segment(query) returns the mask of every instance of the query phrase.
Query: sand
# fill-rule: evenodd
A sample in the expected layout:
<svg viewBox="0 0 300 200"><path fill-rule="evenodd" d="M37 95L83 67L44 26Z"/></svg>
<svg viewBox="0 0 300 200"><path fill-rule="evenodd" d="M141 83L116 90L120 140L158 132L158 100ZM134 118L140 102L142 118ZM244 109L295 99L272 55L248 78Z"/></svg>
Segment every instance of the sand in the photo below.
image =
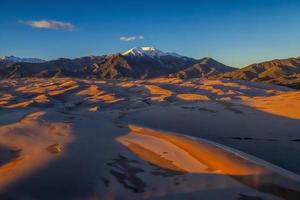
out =
<svg viewBox="0 0 300 200"><path fill-rule="evenodd" d="M284 87L243 81L211 80L164 78L133 81L122 81L110 80L104 81L64 78L34 78L28 79L0 80L0 198L13 199L172 199L299 199L300 195L299 187L300 159L298 155L300 136L300 96L298 91Z"/></svg>
<svg viewBox="0 0 300 200"><path fill-rule="evenodd" d="M277 115L291 118L296 119L300 119L300 106L299 102L300 98L300 92L298 91L289 91L291 92L286 92L281 94L275 95L268 97L255 97L242 102L250 106L263 111L266 112Z"/></svg>
<svg viewBox="0 0 300 200"><path fill-rule="evenodd" d="M48 162L54 157L49 154L53 154L53 151L49 151L52 145L59 143L61 147L71 141L70 128L68 124L59 122L55 123L45 122L47 121L41 121L41 117L46 113L42 112L34 112L28 114L20 120L10 124L0 127L0 144L9 150L12 158L7 163L3 163L0 167L0 188L4 188L28 175Z"/></svg>

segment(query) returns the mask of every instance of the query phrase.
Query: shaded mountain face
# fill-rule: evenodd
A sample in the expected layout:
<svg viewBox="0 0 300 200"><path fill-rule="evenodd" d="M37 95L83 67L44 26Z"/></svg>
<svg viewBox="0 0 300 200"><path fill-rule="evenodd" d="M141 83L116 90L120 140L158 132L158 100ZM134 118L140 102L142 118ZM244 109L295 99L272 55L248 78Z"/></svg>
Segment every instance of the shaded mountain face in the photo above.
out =
<svg viewBox="0 0 300 200"><path fill-rule="evenodd" d="M61 59L49 61L41 63L0 63L0 76L13 78L20 77L45 77L62 76L84 78L119 79L126 78L131 78L140 79L160 77L177 76L183 78L205 77L232 70L232 68L224 65L212 59L208 58L197 60L192 58L181 56L175 53L166 53L151 47L142 47L131 49L121 54L114 54L103 56L93 56L74 59Z"/></svg>
<svg viewBox="0 0 300 200"><path fill-rule="evenodd" d="M271 83L297 88L300 89L300 58L278 59L250 65L241 69L226 73L215 76L218 78L222 78L239 79L251 81Z"/></svg>
<svg viewBox="0 0 300 200"><path fill-rule="evenodd" d="M216 75L221 73L230 72L236 70L236 68L230 67L223 64L211 58L205 58L198 60L196 63L189 67L179 71L175 73L170 75L171 77L186 78L206 78L210 76Z"/></svg>
<svg viewBox="0 0 300 200"><path fill-rule="evenodd" d="M145 57L127 56L120 54L112 54L112 55L93 57L85 57L74 59L61 59L40 63L0 63L0 76L13 78L18 77L28 77L32 76L37 77L49 77L58 76L94 78L112 79L129 78L148 78L165 76L175 71L180 70L187 66L190 66L195 63L195 60L190 58L182 58L170 56L163 56L159 58L154 58L146 56Z"/></svg>
<svg viewBox="0 0 300 200"><path fill-rule="evenodd" d="M88 57L84 57L75 59L68 59L62 58L55 60L45 62L41 63L11 63L4 65L0 65L0 76L8 78L31 77L46 77L61 76L80 77L84 77L89 75L93 69L94 64L103 60L103 57L93 56Z"/></svg>

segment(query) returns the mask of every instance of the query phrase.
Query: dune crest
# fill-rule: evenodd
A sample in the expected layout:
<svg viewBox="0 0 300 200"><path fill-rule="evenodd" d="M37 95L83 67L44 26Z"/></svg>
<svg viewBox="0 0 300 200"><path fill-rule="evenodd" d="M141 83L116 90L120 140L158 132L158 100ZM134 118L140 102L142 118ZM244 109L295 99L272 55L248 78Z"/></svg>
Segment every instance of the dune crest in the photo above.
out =
<svg viewBox="0 0 300 200"><path fill-rule="evenodd" d="M150 98L153 100L157 101L162 102L168 97L169 97L174 93L169 90L165 89L162 88L162 87L155 85L144 85L145 88L150 92L151 96Z"/></svg>
<svg viewBox="0 0 300 200"><path fill-rule="evenodd" d="M208 100L210 99L206 96L198 94L189 93L187 94L178 94L176 97L183 100L190 101L199 101L204 100Z"/></svg>
<svg viewBox="0 0 300 200"><path fill-rule="evenodd" d="M180 171L192 173L216 173L234 175L250 175L267 173L267 171L264 167L249 161L231 152L226 152L225 150L201 140L189 138L181 135L171 134L164 132L132 125L128 125L131 131L129 135L123 136L117 139L121 143L126 146L136 154L157 165L163 168L165 167L165 161L159 162L152 157L149 157L142 152L142 148L148 149L150 151L154 151L158 157L164 158L175 165ZM171 153L176 155L173 157L168 155ZM140 148L134 148L134 145ZM151 148L155 145L155 149Z"/></svg>

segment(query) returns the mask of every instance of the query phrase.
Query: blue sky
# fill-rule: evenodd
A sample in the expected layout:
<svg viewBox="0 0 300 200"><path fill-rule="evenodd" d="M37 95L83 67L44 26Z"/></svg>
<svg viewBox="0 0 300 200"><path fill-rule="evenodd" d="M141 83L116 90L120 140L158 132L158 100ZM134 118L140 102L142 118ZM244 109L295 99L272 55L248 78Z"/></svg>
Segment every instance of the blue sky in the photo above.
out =
<svg viewBox="0 0 300 200"><path fill-rule="evenodd" d="M67 57L71 58L88 55L99 55L116 52L120 52L136 46L153 46L164 51L171 51L196 58L207 57L212 57L228 65L240 67L253 63L274 58L282 58L296 56L300 56L300 0L294 0L176 0L115 0L97 1L87 0L83 1L45 0L1 0L0 11L0 55L13 55L23 57L37 57L45 59L52 59L60 57Z"/></svg>

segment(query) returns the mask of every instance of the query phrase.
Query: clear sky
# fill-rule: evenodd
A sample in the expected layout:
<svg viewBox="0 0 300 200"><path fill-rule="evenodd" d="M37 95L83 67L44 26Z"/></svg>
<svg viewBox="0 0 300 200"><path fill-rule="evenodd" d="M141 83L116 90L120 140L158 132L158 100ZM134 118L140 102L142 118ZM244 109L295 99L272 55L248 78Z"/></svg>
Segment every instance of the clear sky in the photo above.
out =
<svg viewBox="0 0 300 200"><path fill-rule="evenodd" d="M88 55L101 55L116 52L120 52L136 46L153 46L163 51L170 51L195 58L212 57L228 65L240 67L253 63L274 58L282 58L296 56L300 56L300 0L183 0L100 0L96 1L88 0L83 1L71 0L0 0L0 55L13 55L23 57L37 57L45 59L52 59L60 57L67 57L71 58Z"/></svg>

